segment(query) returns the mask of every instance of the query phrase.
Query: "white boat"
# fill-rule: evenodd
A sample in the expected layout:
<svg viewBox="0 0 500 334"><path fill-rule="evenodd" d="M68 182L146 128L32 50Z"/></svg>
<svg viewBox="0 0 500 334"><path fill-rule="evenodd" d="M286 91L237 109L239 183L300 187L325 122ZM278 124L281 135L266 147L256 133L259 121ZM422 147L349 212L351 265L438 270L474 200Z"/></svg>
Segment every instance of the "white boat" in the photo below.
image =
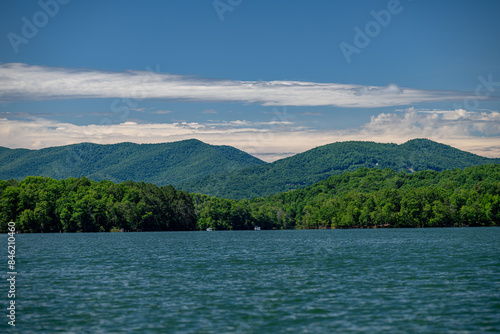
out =
<svg viewBox="0 0 500 334"><path fill-rule="evenodd" d="M261 230L261 227L257 226L256 227L255 225L254 230L259 231Z"/></svg>
<svg viewBox="0 0 500 334"><path fill-rule="evenodd" d="M207 231L212 231L214 230L210 227L205 230Z"/></svg>

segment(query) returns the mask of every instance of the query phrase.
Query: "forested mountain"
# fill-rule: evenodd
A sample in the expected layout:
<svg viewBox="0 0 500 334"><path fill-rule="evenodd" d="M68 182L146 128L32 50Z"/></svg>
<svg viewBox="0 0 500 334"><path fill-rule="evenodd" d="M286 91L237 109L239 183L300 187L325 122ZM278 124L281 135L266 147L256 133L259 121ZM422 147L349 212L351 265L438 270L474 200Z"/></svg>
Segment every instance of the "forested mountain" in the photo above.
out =
<svg viewBox="0 0 500 334"><path fill-rule="evenodd" d="M303 153L268 164L244 152L229 146L214 146L192 139L172 143L156 144L142 144L124 143L109 145L103 145L86 143L36 150L0 148L0 179L22 179L28 176L43 176L59 179L85 177L95 181L106 180L117 182L132 181L153 183L160 186L170 184L189 192L234 199L261 197L308 186L334 175L356 170L362 167L383 169L388 168L398 171L413 172L425 170L437 171L493 163L500 163L500 159L489 159L425 139L415 139L400 145L369 142L339 142L318 147Z"/></svg>
<svg viewBox="0 0 500 334"><path fill-rule="evenodd" d="M84 178L71 178L60 180L44 177L29 177L21 181L12 180L6 181L0 179L0 230L4 230L8 221L14 221L16 225L16 230L26 232L90 232L109 231L113 229L127 231L190 230L196 229L196 217L191 196L187 193L177 190L170 185L160 187L156 185L143 182L139 183L131 181L118 184L108 181L97 182Z"/></svg>
<svg viewBox="0 0 500 334"><path fill-rule="evenodd" d="M388 168L398 171L413 172L425 170L439 171L448 169L459 168L492 163L500 163L500 159L490 159L456 149L450 146L438 143L425 139L414 139L400 145L369 142L339 142L318 147L300 154L271 163L244 169L208 176L198 180L180 185L180 189L192 192L227 198L240 199L266 196L311 185L330 176L340 174L347 171L354 171L362 167L383 169Z"/></svg>
<svg viewBox="0 0 500 334"><path fill-rule="evenodd" d="M437 172L423 171L414 173L396 172L390 169L364 168L331 177L305 189L299 189L264 198L234 200L187 193L171 187L130 181L118 184L108 181L95 182L84 178L58 180L42 177L29 177L21 181L0 181L0 232L5 232L9 221L16 221L16 230L24 232L92 232L116 230L136 231L201 230L210 227L216 230L231 230L252 229L257 226L267 229L325 228L494 226L500 226L500 164L490 164L481 166Z"/></svg>
<svg viewBox="0 0 500 334"><path fill-rule="evenodd" d="M109 180L115 182L121 182L129 180L141 181L163 185L169 184L176 185L203 177L210 174L223 173L237 169L265 164L266 163L244 152L229 146L213 146L194 139L170 143L154 144L144 144L124 143L108 145L103 145L87 143L47 148L38 150L0 148L0 179L22 179L28 176L44 176L59 179L71 177L86 177L93 180Z"/></svg>
<svg viewBox="0 0 500 334"><path fill-rule="evenodd" d="M459 226L484 226L500 224L500 164L489 164L480 166L436 172L428 170L414 173L396 172L390 169L364 168L334 176L306 188L279 194L263 199L258 198L253 200L263 212L275 212L278 225L294 228L313 228L330 227L341 228L364 227L436 227Z"/></svg>

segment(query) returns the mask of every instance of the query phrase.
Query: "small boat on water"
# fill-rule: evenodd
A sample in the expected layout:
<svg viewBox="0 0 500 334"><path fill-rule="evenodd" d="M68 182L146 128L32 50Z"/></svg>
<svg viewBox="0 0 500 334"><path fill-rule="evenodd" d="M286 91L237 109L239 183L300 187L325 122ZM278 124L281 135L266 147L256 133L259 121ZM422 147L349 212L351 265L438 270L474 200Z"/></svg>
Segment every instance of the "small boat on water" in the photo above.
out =
<svg viewBox="0 0 500 334"><path fill-rule="evenodd" d="M210 227L205 230L207 231L212 231L214 230Z"/></svg>
<svg viewBox="0 0 500 334"><path fill-rule="evenodd" d="M261 230L261 227L257 226L256 227L255 225L254 230L259 231Z"/></svg>

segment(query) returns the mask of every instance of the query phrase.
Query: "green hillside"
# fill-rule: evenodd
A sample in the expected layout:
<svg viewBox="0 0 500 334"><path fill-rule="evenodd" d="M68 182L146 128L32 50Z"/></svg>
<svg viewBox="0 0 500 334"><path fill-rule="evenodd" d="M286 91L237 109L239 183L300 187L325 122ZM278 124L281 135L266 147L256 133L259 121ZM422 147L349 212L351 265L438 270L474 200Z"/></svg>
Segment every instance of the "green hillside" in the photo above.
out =
<svg viewBox="0 0 500 334"><path fill-rule="evenodd" d="M210 227L216 230L232 230L253 229L256 225L263 229L413 227L494 226L500 226L500 164L485 165L439 172L431 171L422 171L414 173L396 172L390 169L364 168L334 176L308 187L263 198L237 200L212 197L180 191L169 185L160 187L149 183L128 181L118 184L108 181L97 182L83 178L71 178L59 180L43 177L29 177L21 181L11 180L0 180L0 233L6 232L9 221L16 221L16 230L24 232L67 232L128 231L203 230Z"/></svg>
<svg viewBox="0 0 500 334"><path fill-rule="evenodd" d="M414 139L400 145L369 142L339 142L318 147L303 153L268 164L205 177L202 179L180 185L180 189L192 192L206 194L219 197L240 199L266 196L311 185L330 176L340 174L347 171L354 171L362 167L383 169L388 168L398 171L413 172L425 170L432 170L437 171L493 163L500 163L500 159L490 159L456 149L450 146L438 143L425 139Z"/></svg>
<svg viewBox="0 0 500 334"><path fill-rule="evenodd" d="M258 198L251 201L252 205L256 206L260 212L264 212L279 226L290 228L318 228L331 227L341 228L364 227L435 227L458 226L480 226L497 225L500 221L500 164L490 164L462 169L447 170L439 172L433 171L421 171L414 173L396 172L389 169L369 169L363 168L331 177L306 188L279 194L262 199Z"/></svg>
<svg viewBox="0 0 500 334"><path fill-rule="evenodd" d="M268 164L244 152L229 146L214 146L192 139L172 143L154 144L144 144L124 143L109 145L104 145L85 143L37 150L0 148L0 179L22 179L28 176L43 176L59 179L71 177L86 177L95 181L106 180L114 182L132 181L153 183L161 186L170 184L186 191L220 197L237 199L261 197L308 186L332 176L359 169L363 167L380 169L389 168L396 171L413 172L425 170L437 171L493 163L500 163L500 159L489 159L425 139L415 139L401 145L369 142L341 142L321 146L300 154Z"/></svg>
<svg viewBox="0 0 500 334"><path fill-rule="evenodd" d="M191 139L172 143L152 144L145 144L123 143L108 145L85 143L37 150L0 148L0 179L22 179L28 176L44 176L59 179L71 177L87 177L93 180L109 180L115 182L121 182L129 180L141 181L163 185L169 184L176 185L198 179L211 174L223 173L237 169L265 164L266 163L244 152L229 146L215 146L204 143L198 140Z"/></svg>

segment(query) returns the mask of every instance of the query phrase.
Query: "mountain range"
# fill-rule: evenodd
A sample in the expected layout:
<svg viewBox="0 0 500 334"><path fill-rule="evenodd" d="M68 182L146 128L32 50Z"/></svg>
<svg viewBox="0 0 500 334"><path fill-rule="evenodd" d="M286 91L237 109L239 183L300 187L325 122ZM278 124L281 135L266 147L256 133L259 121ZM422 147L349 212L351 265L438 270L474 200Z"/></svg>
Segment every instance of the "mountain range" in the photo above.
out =
<svg viewBox="0 0 500 334"><path fill-rule="evenodd" d="M308 186L333 175L337 175L347 171L354 171L362 167L385 169L389 168L396 171L413 172L427 170L441 171L449 169L462 168L493 163L500 163L500 159L494 159L483 157L426 139L414 139L400 145L358 141L340 142L324 145L296 155L267 164L242 169L222 174L211 175L195 181L182 184L180 188L187 191L220 197L237 199L261 197Z"/></svg>
<svg viewBox="0 0 500 334"><path fill-rule="evenodd" d="M199 179L210 174L224 173L236 169L261 165L265 162L233 147L227 146L213 146L194 139L169 143L147 144L122 143L107 145L84 143L57 147L53 147L37 150L0 148L0 179L22 179L28 176L43 176L61 179L72 177L85 177L98 181L106 179L115 182L123 182L128 180L141 181L163 185L170 184L176 186L182 183Z"/></svg>
<svg viewBox="0 0 500 334"><path fill-rule="evenodd" d="M28 176L44 176L60 179L71 177L86 177L98 181L106 179L115 182L121 182L129 180L140 181L162 185L170 184L182 190L227 198L241 199L246 198L261 197L308 186L334 175L364 167L384 169L389 168L396 171L413 172L424 170L438 171L494 163L500 163L500 159L486 158L426 139L414 139L400 145L353 141L332 143L271 163L267 163L233 147L209 145L198 140L192 139L172 143L152 144L141 144L125 143L106 145L86 143L47 148L38 150L0 148L0 179L22 179Z"/></svg>

